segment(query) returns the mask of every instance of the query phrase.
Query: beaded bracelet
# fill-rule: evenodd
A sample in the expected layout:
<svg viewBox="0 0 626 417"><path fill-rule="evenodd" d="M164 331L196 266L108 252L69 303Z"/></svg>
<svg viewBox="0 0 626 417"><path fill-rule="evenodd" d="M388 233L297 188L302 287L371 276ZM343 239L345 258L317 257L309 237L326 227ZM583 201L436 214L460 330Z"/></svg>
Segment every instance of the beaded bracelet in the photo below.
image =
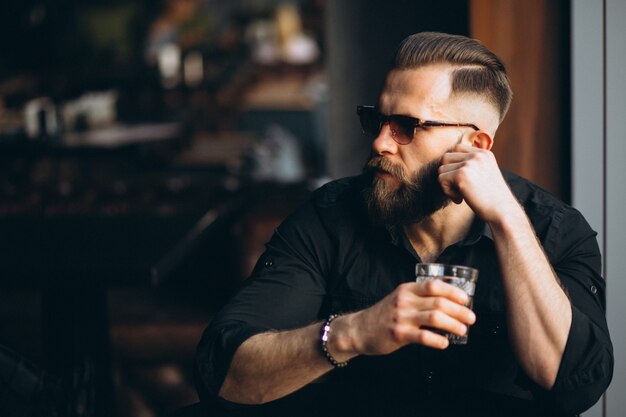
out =
<svg viewBox="0 0 626 417"><path fill-rule="evenodd" d="M341 368L347 366L348 361L342 362L338 362L329 352L327 347L327 343L329 339L329 335L331 330L331 322L341 315L337 314L331 314L325 322L322 327L321 338L321 348L323 353L328 361L336 368Z"/></svg>

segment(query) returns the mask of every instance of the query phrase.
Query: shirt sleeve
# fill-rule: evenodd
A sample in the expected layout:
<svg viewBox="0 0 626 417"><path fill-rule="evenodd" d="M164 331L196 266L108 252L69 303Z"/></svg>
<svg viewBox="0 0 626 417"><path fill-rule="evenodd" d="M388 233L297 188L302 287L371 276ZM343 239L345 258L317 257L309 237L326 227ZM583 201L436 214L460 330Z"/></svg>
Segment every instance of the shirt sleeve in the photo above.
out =
<svg viewBox="0 0 626 417"><path fill-rule="evenodd" d="M216 397L222 385L235 352L244 341L256 334L272 330L283 330L302 327L319 319L318 315L326 292L326 279L330 265L330 240L313 205L310 201L292 214L278 227L244 286L217 315L204 333L197 350L196 359L196 383L199 394L203 400Z"/></svg>
<svg viewBox="0 0 626 417"><path fill-rule="evenodd" d="M607 388L611 380L613 371L613 351L605 315L605 282L601 274L601 257L595 234L579 212L568 207L564 212L559 215L548 236L547 245L553 245L553 267L569 297L572 308L572 321L565 349L555 383L549 394L549 400L555 409L565 414L578 414L588 409L597 401Z"/></svg>

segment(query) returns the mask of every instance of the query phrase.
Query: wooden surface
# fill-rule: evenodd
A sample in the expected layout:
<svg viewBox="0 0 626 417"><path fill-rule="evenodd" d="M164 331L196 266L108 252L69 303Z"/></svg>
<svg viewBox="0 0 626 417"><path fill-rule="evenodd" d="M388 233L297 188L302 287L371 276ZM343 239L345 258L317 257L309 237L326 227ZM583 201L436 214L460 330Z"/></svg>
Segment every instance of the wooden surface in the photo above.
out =
<svg viewBox="0 0 626 417"><path fill-rule="evenodd" d="M470 34L481 41L505 62L514 93L513 103L495 138L494 152L501 166L528 178L564 199L569 199L569 133L567 127L569 123L567 87L569 80L569 66L567 46L567 31L565 11L561 1L547 0L470 0Z"/></svg>

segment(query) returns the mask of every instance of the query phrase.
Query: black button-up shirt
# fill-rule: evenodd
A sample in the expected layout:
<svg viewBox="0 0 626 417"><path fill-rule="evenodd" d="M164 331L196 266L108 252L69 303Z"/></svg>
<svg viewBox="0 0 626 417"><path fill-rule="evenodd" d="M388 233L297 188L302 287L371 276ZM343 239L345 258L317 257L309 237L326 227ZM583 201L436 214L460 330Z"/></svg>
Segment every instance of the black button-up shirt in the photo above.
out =
<svg viewBox="0 0 626 417"><path fill-rule="evenodd" d="M361 356L353 359L348 367L332 371L321 381L258 409L247 406L246 410L266 410L269 414L316 415L401 415L424 416L448 415L541 416L575 415L594 404L610 383L613 367L612 348L605 318L605 283L600 274L601 261L595 233L577 210L559 201L535 185L513 174L504 173L509 185L527 213L546 254L572 304L572 325L554 387L548 391L535 384L522 370L514 355L508 335L504 294L500 269L490 229L480 219L476 219L467 238L445 249L436 262L472 266L480 270L474 301L477 322L470 328L468 345L453 345L442 351L411 344L387 356ZM297 328L325 318L330 314L356 311L371 306L404 282L413 281L415 266L420 260L401 228L381 228L370 225L361 195L363 176L333 181L315 192L311 200L286 219L276 231L246 284L217 316L204 334L197 355L198 392L206 400L216 397L235 351L242 342L258 332Z"/></svg>

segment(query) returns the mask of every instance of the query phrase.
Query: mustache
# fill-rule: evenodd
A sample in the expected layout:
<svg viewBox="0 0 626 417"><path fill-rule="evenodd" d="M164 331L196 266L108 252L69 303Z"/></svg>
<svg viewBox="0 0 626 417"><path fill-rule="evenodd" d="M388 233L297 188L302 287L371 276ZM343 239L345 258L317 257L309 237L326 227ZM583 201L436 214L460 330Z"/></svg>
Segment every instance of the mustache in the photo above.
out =
<svg viewBox="0 0 626 417"><path fill-rule="evenodd" d="M366 165L365 169L367 172L382 171L390 174L394 176L404 183L411 183L410 178L402 167L392 162L386 157L378 155L370 158Z"/></svg>

